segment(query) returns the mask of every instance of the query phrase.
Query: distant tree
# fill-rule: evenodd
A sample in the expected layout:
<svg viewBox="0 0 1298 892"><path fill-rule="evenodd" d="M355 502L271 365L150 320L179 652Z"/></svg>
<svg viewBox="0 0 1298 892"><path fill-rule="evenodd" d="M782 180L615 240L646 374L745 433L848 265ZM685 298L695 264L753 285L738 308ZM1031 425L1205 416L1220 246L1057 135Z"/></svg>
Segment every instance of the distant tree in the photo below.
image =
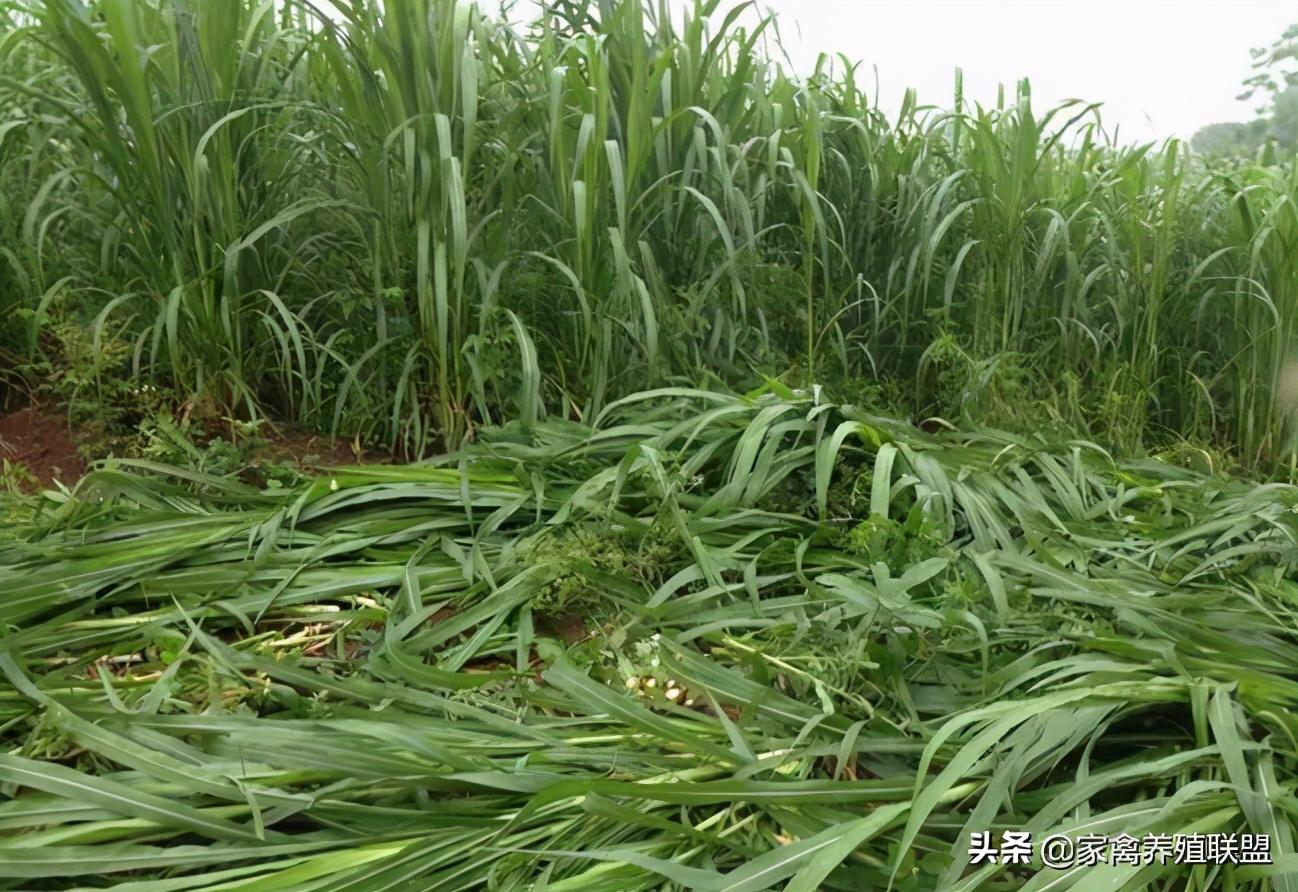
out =
<svg viewBox="0 0 1298 892"><path fill-rule="evenodd" d="M1298 147L1298 86L1291 86L1274 96L1270 108L1270 133L1276 140L1280 147L1292 149Z"/></svg>
<svg viewBox="0 0 1298 892"><path fill-rule="evenodd" d="M1211 124L1199 130L1191 140L1193 148L1201 154L1211 156L1254 156L1270 141L1279 154L1292 155L1298 148L1298 23L1287 29L1280 38L1268 47L1256 48L1251 51L1254 73L1244 81L1245 91L1238 97L1245 102L1260 94L1269 96L1269 101L1260 111L1257 119L1246 123L1232 122Z"/></svg>
<svg viewBox="0 0 1298 892"><path fill-rule="evenodd" d="M1194 134L1191 143L1195 151L1202 155L1215 156L1255 156L1264 143L1268 132L1268 123L1264 118L1249 122L1226 122L1207 125Z"/></svg>
<svg viewBox="0 0 1298 892"><path fill-rule="evenodd" d="M1256 48L1251 51L1254 74L1244 81L1245 91L1239 98L1247 101L1260 91L1270 93L1274 96L1284 93L1294 87L1298 87L1298 23L1289 27L1280 38L1269 47Z"/></svg>

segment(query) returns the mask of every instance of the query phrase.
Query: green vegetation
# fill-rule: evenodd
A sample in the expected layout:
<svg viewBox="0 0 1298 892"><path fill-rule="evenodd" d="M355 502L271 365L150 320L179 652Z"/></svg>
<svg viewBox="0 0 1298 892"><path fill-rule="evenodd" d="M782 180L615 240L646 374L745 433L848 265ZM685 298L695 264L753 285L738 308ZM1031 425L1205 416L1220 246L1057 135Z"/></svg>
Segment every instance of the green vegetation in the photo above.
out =
<svg viewBox="0 0 1298 892"><path fill-rule="evenodd" d="M454 0L314 3L236 0L0 0L0 395L55 403L109 457L74 487L33 494L29 472L5 461L0 491L0 889L293 892L441 890L1161 890L1298 890L1298 486L1298 163L1201 158L1182 145L1111 145L1092 106L1034 111L1026 82L994 105L919 106L885 117L842 61L795 80L775 65L774 28L751 11L702 0L674 21L643 0L568 0L519 30ZM1268 834L1273 865L1106 865L1069 871L968 861L975 830L1052 832ZM257 457L266 426L283 421L421 462L312 472Z"/></svg>
<svg viewBox="0 0 1298 892"><path fill-rule="evenodd" d="M1058 873L1013 867L965 868L969 833L990 826L1139 832L1244 829L1273 834L1278 855L1292 850L1298 588L1292 580L1298 492L1210 478L1153 460L1117 464L1094 445L953 434L937 436L810 397L662 392L611 405L593 428L560 421L491 432L470 448L422 466L350 468L290 489L262 491L190 472L164 478L115 467L93 474L43 533L2 553L11 580L0 618L15 628L0 665L14 686L0 701L11 750L0 758L0 779L31 790L0 808L17 845L0 846L0 872L28 888L41 877L97 877L122 889L743 889L790 888L1040 889ZM1288 889L1292 859L1276 867L1110 867L1071 876L1105 888Z"/></svg>
<svg viewBox="0 0 1298 892"><path fill-rule="evenodd" d="M1094 108L1033 109L1026 83L993 107L972 106L956 93L954 113L908 101L894 120L874 108L852 70L827 62L807 81L793 80L767 59L768 23L703 2L674 23L637 2L568 3L521 33L452 0L341 3L331 19L307 4L210 3L47 0L34 8L4 3L0 103L5 112L0 172L7 230L0 258L4 350L19 370L48 354L39 335L55 320L86 326L103 375L152 385L231 419L268 415L420 456L467 441L484 424L545 414L591 420L615 398L662 384L750 388L776 372L789 384L877 382L901 413L1035 429L1044 416L1126 452L1190 440L1225 449L1263 472L1287 468L1295 456L1292 425L1276 407L1292 351L1298 289L1292 253L1298 173L1293 166L1206 165L1175 140L1159 147L1109 145Z"/></svg>
<svg viewBox="0 0 1298 892"><path fill-rule="evenodd" d="M1204 154L1222 156L1237 155L1248 156L1281 154L1292 157L1298 149L1298 29L1295 24L1270 46L1252 50L1254 74L1245 81L1246 90L1239 98L1245 101L1260 93L1270 99L1256 118L1248 123L1222 123L1208 125L1196 133L1192 141L1196 149Z"/></svg>

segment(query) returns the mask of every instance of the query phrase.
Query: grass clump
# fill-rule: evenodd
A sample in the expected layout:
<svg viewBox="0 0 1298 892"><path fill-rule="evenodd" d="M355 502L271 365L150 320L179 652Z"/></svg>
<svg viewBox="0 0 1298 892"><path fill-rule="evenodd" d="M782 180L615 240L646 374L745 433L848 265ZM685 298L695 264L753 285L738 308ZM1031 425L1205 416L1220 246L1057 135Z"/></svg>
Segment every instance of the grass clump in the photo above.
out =
<svg viewBox="0 0 1298 892"><path fill-rule="evenodd" d="M626 591L629 586L655 586L663 582L663 573L680 558L680 545L663 532L661 525L653 521L646 530L611 529L607 524L585 524L540 534L524 546L520 559L547 580L532 602L533 610L541 617L553 620L572 615L594 618L615 607L618 591Z"/></svg>
<svg viewBox="0 0 1298 892"><path fill-rule="evenodd" d="M852 552L872 562L881 562L890 567L907 567L936 556L945 541L938 524L929 518L922 506L916 505L906 514L904 521L894 520L886 516L871 516L852 527L846 537L846 547Z"/></svg>

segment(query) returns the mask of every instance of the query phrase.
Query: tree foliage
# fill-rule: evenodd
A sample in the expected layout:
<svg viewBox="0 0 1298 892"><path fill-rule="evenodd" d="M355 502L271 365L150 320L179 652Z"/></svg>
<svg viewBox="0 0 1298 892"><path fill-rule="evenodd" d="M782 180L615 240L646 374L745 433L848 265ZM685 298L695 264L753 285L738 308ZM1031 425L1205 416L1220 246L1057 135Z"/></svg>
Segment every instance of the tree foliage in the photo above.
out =
<svg viewBox="0 0 1298 892"><path fill-rule="evenodd" d="M1249 101L1260 93L1269 99L1254 120L1246 123L1221 123L1208 125L1198 131L1191 140L1194 147L1202 155L1255 157L1267 145L1285 155L1292 155L1298 148L1298 23L1288 29L1270 47L1256 48L1251 51L1254 73L1244 81L1245 90L1238 98Z"/></svg>

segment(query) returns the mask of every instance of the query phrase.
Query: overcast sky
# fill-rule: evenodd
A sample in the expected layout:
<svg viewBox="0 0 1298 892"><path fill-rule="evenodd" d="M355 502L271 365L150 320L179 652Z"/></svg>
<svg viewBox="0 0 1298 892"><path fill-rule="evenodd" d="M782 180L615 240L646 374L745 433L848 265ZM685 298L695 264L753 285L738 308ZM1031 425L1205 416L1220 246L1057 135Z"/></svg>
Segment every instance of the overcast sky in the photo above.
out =
<svg viewBox="0 0 1298 892"><path fill-rule="evenodd" d="M1035 106L1042 107L1073 97L1103 103L1106 125L1119 125L1123 140L1159 139L1171 135L1187 137L1208 122L1251 119L1253 109L1236 99L1250 70L1249 48L1268 45L1298 18L1298 3L1288 0L1002 0L759 0L759 5L776 11L788 52L797 68L810 71L819 52L842 53L863 63L861 72L872 81L877 67L882 106L894 110L906 86L915 86L923 103L947 105L951 102L954 68L964 68L967 99L994 103L998 83L1014 84L1021 76L1031 77ZM689 0L669 0L681 9ZM723 11L734 4L723 0Z"/></svg>

